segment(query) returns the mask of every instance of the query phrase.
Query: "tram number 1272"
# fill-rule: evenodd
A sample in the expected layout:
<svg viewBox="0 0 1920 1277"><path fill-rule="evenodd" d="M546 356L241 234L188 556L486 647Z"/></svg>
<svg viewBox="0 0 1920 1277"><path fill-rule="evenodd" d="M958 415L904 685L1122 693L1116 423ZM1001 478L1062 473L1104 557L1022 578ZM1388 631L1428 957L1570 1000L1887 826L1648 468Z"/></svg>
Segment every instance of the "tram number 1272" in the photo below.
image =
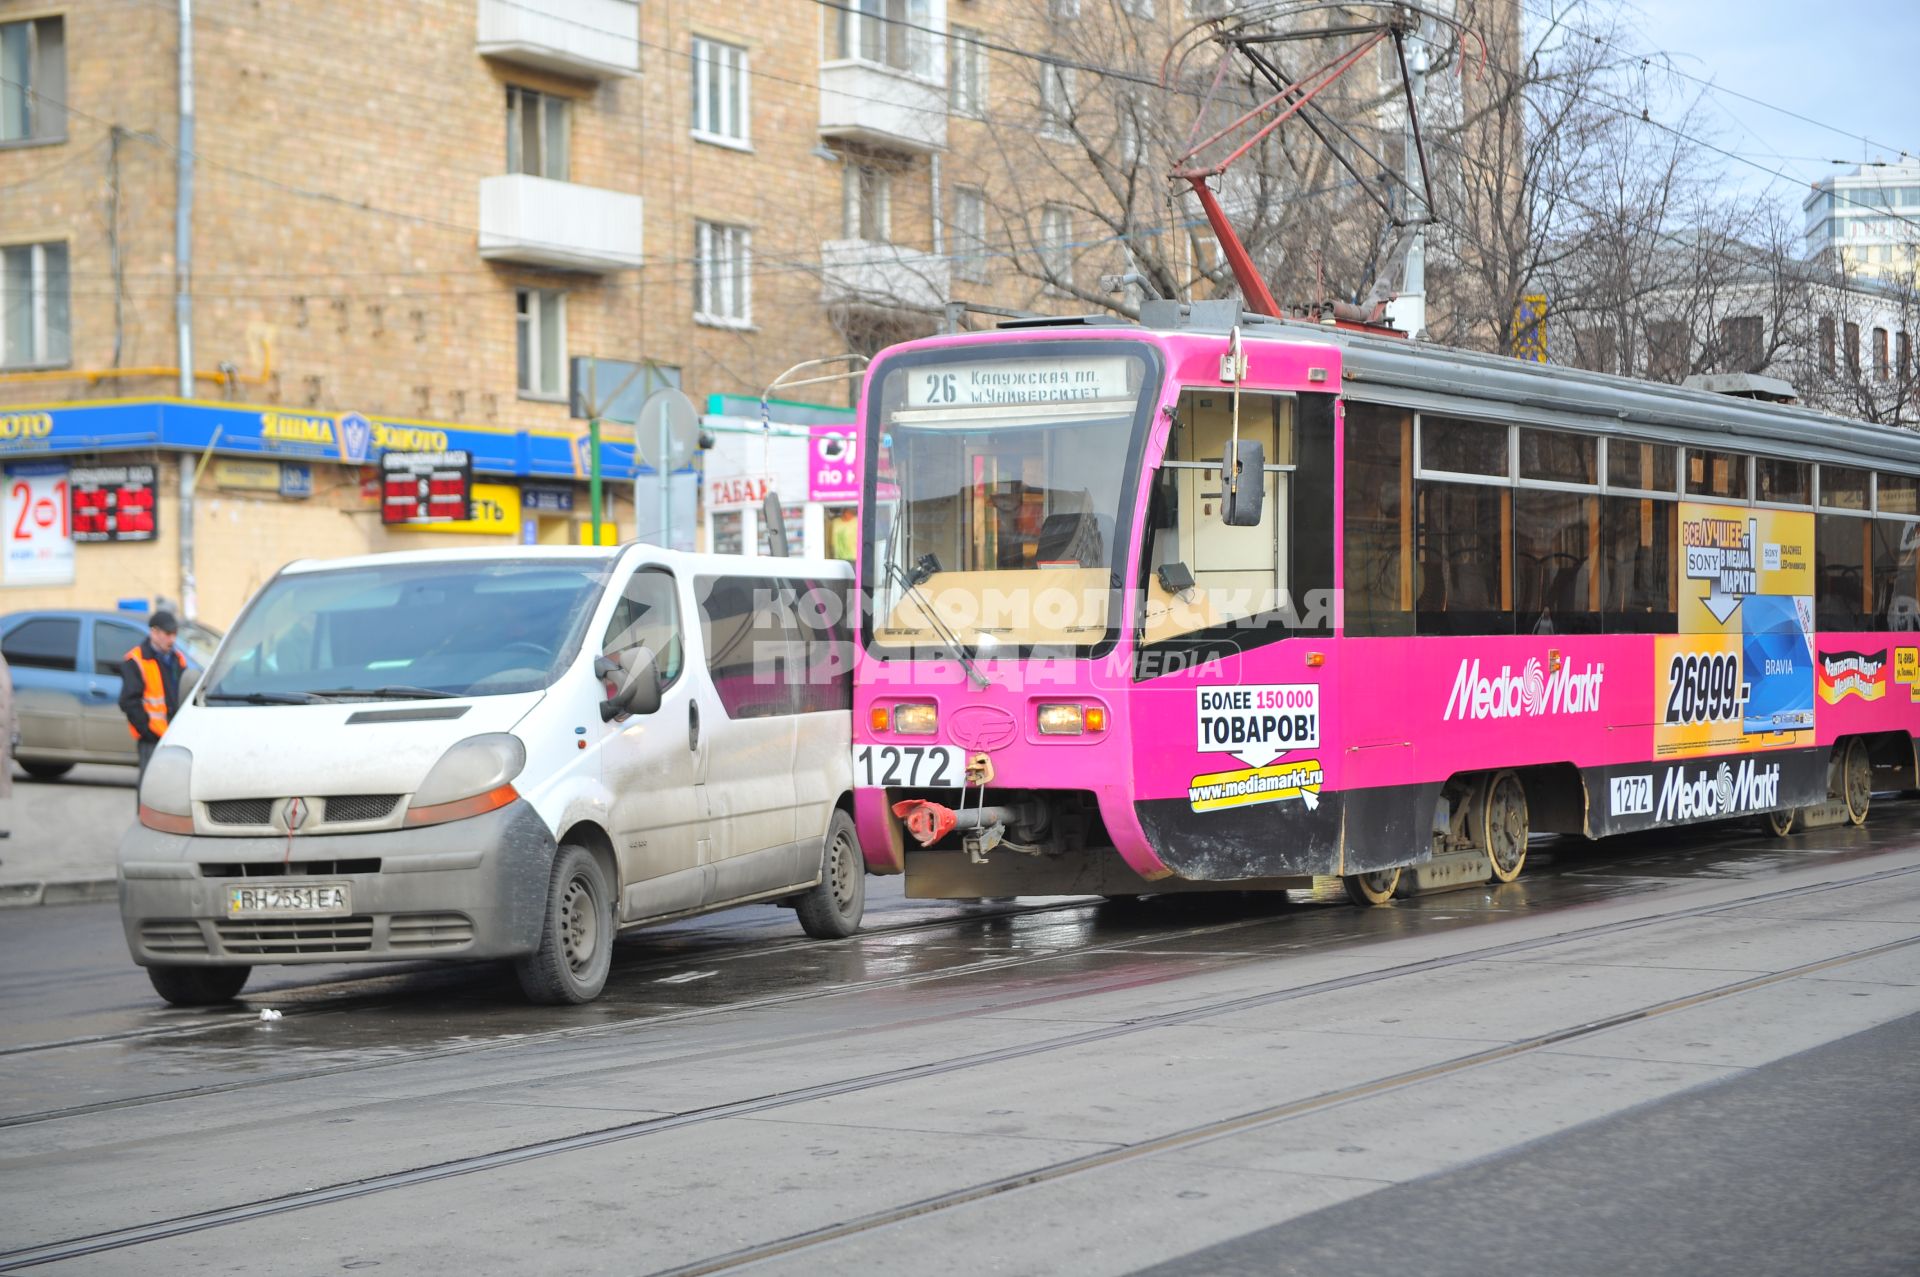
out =
<svg viewBox="0 0 1920 1277"><path fill-rule="evenodd" d="M965 766L964 752L955 746L931 746L860 745L854 751L854 782L857 787L959 788L964 784Z"/></svg>

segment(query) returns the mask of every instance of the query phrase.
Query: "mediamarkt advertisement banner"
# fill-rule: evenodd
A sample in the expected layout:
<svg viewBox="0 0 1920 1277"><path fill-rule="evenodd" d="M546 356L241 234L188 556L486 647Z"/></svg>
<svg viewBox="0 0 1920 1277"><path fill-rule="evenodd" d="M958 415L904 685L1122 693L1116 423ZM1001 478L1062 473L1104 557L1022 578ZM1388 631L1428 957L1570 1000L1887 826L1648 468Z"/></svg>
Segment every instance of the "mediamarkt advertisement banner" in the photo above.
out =
<svg viewBox="0 0 1920 1277"><path fill-rule="evenodd" d="M1810 513L1684 502L1679 506L1679 634L1656 638L1655 756L1682 757L1812 744L1816 660L1813 648L1814 516Z"/></svg>

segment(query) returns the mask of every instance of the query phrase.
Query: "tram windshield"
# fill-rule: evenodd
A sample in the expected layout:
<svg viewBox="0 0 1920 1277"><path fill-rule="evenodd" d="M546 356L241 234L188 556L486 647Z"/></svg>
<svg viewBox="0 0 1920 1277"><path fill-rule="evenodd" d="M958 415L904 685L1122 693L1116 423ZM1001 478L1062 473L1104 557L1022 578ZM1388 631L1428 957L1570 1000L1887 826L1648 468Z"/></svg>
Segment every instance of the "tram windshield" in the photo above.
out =
<svg viewBox="0 0 1920 1277"><path fill-rule="evenodd" d="M1143 347L1106 342L1052 342L1012 348L961 348L899 359L870 391L869 518L864 520L866 585L874 602L866 639L876 649L939 648L951 637L981 655L1015 655L1020 648L1090 648L1109 636L1118 616L1120 580L1145 428L1158 387L1157 359Z"/></svg>

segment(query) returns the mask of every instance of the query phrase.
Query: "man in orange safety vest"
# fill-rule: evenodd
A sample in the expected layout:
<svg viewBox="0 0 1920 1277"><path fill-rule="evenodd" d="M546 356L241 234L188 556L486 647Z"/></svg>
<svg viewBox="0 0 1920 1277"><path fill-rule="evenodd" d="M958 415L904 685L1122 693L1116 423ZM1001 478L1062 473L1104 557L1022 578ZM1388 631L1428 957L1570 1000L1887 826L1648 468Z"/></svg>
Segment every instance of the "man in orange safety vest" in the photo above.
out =
<svg viewBox="0 0 1920 1277"><path fill-rule="evenodd" d="M148 638L125 654L121 667L122 688L118 703L126 717L137 744L140 773L142 777L153 752L181 703L180 681L187 664L184 655L175 648L177 622L170 612L158 609L150 619Z"/></svg>

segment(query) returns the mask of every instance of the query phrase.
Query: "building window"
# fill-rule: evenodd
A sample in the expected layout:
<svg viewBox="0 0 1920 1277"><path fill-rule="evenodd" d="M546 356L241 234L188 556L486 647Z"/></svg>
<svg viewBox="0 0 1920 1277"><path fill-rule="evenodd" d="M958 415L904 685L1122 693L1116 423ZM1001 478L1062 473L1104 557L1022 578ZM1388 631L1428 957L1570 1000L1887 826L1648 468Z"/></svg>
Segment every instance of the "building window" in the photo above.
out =
<svg viewBox="0 0 1920 1277"><path fill-rule="evenodd" d="M843 230L844 238L879 243L890 242L890 209L891 175L883 169L867 164L847 163L843 176Z"/></svg>
<svg viewBox="0 0 1920 1277"><path fill-rule="evenodd" d="M987 278L986 210L984 193L977 188L955 187L950 231L954 254L953 271L956 278L978 282Z"/></svg>
<svg viewBox="0 0 1920 1277"><path fill-rule="evenodd" d="M1876 380L1885 381L1889 379L1891 374L1888 333L1885 328L1877 327L1872 330L1872 355L1874 376Z"/></svg>
<svg viewBox="0 0 1920 1277"><path fill-rule="evenodd" d="M561 181L569 180L570 103L564 97L509 85L507 89L507 160L509 173L533 175Z"/></svg>
<svg viewBox="0 0 1920 1277"><path fill-rule="evenodd" d="M1844 326L1844 348L1843 353L1846 371L1849 375L1858 376L1860 369L1860 328L1857 323L1847 322Z"/></svg>
<svg viewBox="0 0 1920 1277"><path fill-rule="evenodd" d="M837 50L839 58L858 60L894 68L921 76L932 75L932 15L929 0L848 0L840 9Z"/></svg>
<svg viewBox="0 0 1920 1277"><path fill-rule="evenodd" d="M1074 112L1075 69L1044 62L1040 68L1040 125L1042 133L1057 138L1071 137Z"/></svg>
<svg viewBox="0 0 1920 1277"><path fill-rule="evenodd" d="M68 247L62 242L0 247L0 337L0 366L15 368L61 365L69 362L71 355Z"/></svg>
<svg viewBox="0 0 1920 1277"><path fill-rule="evenodd" d="M1820 351L1820 372L1831 374L1836 370L1836 325L1833 316L1821 316L1818 322L1818 335Z"/></svg>
<svg viewBox="0 0 1920 1277"><path fill-rule="evenodd" d="M1675 320L1655 320L1647 324L1647 373L1650 380L1677 384L1685 378L1691 367L1690 335L1686 322Z"/></svg>
<svg viewBox="0 0 1920 1277"><path fill-rule="evenodd" d="M702 221L696 224L695 320L703 323L732 327L744 327L751 323L750 254L750 235L746 228Z"/></svg>
<svg viewBox="0 0 1920 1277"><path fill-rule="evenodd" d="M731 145L744 145L748 140L747 51L743 48L697 37L692 42L693 134L699 139Z"/></svg>
<svg viewBox="0 0 1920 1277"><path fill-rule="evenodd" d="M565 296L561 291L524 289L517 292L517 363L518 389L522 397L544 399L564 399L566 395L565 368Z"/></svg>
<svg viewBox="0 0 1920 1277"><path fill-rule="evenodd" d="M1897 374L1900 381L1904 383L1911 379L1912 371L1910 337L1906 331L1901 331L1896 336L1896 354Z"/></svg>
<svg viewBox="0 0 1920 1277"><path fill-rule="evenodd" d="M1123 167L1130 168L1138 164L1143 154L1141 117L1142 109L1139 103L1129 95L1123 95L1118 101L1118 123L1116 141L1116 149Z"/></svg>
<svg viewBox="0 0 1920 1277"><path fill-rule="evenodd" d="M1727 370L1759 372L1764 365L1764 326L1760 316L1733 316L1720 321L1721 346Z"/></svg>
<svg viewBox="0 0 1920 1277"><path fill-rule="evenodd" d="M1042 210L1041 241L1040 249L1043 267L1049 284L1064 287L1071 283L1072 273L1071 246L1071 210L1062 205L1048 204Z"/></svg>
<svg viewBox="0 0 1920 1277"><path fill-rule="evenodd" d="M63 18L56 16L0 24L0 143L56 141L65 137L66 77Z"/></svg>
<svg viewBox="0 0 1920 1277"><path fill-rule="evenodd" d="M964 27L955 27L951 31L949 49L949 75L950 109L955 114L976 117L985 115L987 72L986 51L979 32Z"/></svg>
<svg viewBox="0 0 1920 1277"><path fill-rule="evenodd" d="M1117 6L1121 12L1136 18L1145 19L1150 19L1154 17L1154 7L1153 0L1117 0Z"/></svg>
<svg viewBox="0 0 1920 1277"><path fill-rule="evenodd" d="M1080 0L1048 0L1048 10L1050 18L1055 21L1067 21L1077 19L1080 15Z"/></svg>

